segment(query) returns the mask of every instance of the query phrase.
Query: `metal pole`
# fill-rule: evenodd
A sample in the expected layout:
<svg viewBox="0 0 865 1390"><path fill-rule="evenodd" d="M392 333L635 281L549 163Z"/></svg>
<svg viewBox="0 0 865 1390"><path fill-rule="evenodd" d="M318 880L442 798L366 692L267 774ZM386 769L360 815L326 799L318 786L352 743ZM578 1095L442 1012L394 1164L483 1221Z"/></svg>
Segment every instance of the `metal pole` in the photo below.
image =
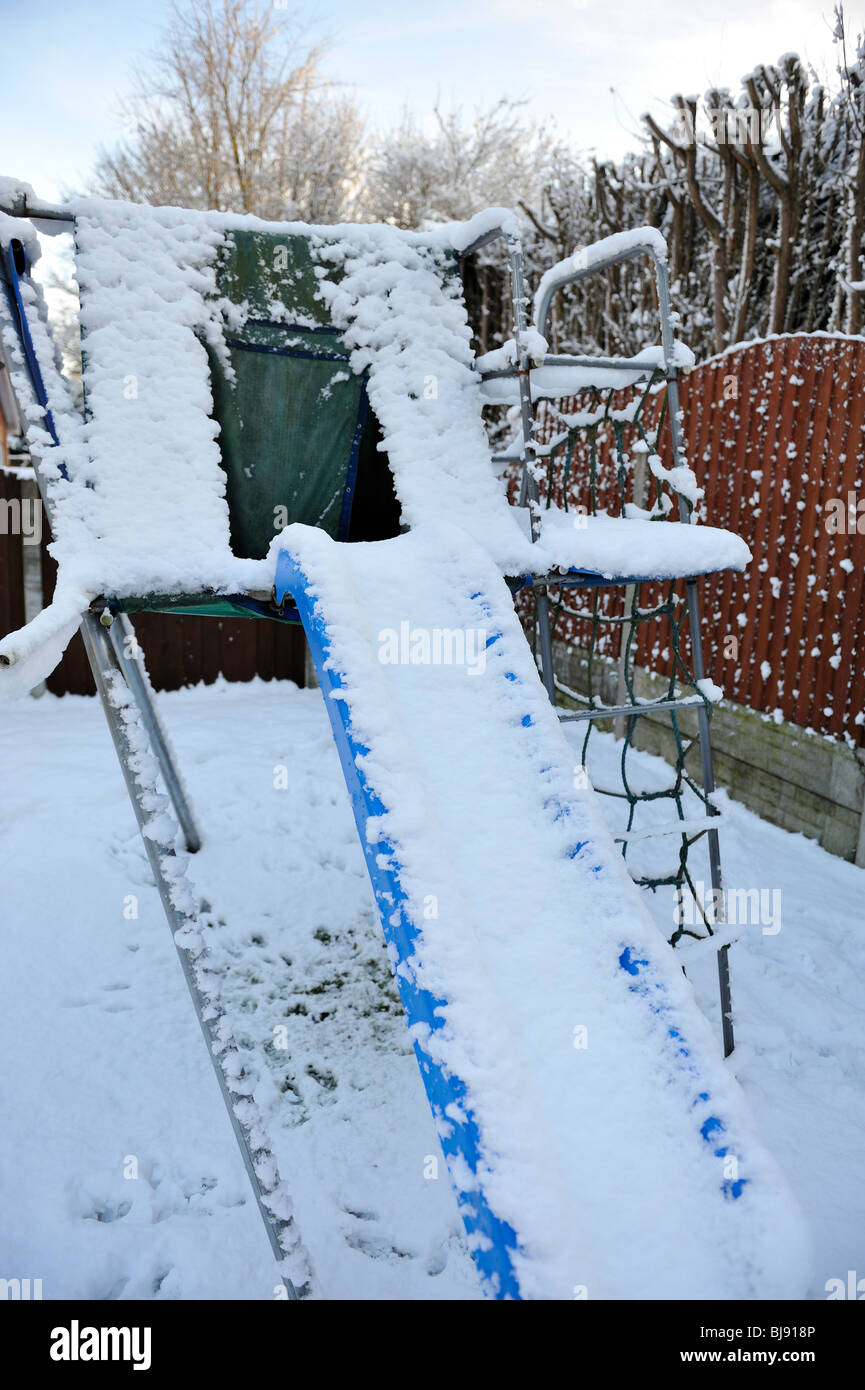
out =
<svg viewBox="0 0 865 1390"><path fill-rule="evenodd" d="M44 607L44 600L41 557L42 543L35 545L21 544L24 599L24 614L25 624L33 620ZM20 482L22 505L25 499L39 507L41 503L38 485L35 477L21 477ZM46 688L45 681L40 681L30 692L31 696L38 698L45 694Z"/></svg>
<svg viewBox="0 0 865 1390"><path fill-rule="evenodd" d="M523 475L521 491L527 497L530 509L532 541L536 540L539 532L538 503L539 496L538 485L533 468L535 460L533 408L531 399L530 360L525 338L526 330L526 303L521 250L517 242L510 240L509 245L517 368L523 448L522 453Z"/></svg>
<svg viewBox="0 0 865 1390"><path fill-rule="evenodd" d="M90 664L159 894L207 1049L274 1256L279 1264L300 1241L292 1218L277 1217L268 1209L255 1165L277 1168L272 1155L253 1140L252 1134L236 1113L235 1100L218 1057L224 1045L218 1038L218 1024L223 1016L212 998L205 997L199 988L194 960L189 951L180 944L184 933L196 933L200 928L195 916L177 906L177 874L167 875L165 866L177 861L174 846L166 839L154 839L149 825L150 815L145 806L146 789L135 772L142 750L133 746L119 696L125 687L124 672L107 629L93 613L86 614L82 622L81 631ZM290 1278L280 1271L289 1299L296 1300L300 1293ZM278 1175L267 1184L268 1194L274 1194L280 1182Z"/></svg>
<svg viewBox="0 0 865 1390"><path fill-rule="evenodd" d="M532 542L537 541L540 530L538 481L534 473L535 457L533 408L531 394L531 364L525 338L526 330L526 302L521 251L518 243L512 240L509 244L514 322L523 446L522 457L522 472L519 501L520 506L529 505ZM556 704L551 625L547 589L535 588L536 610L541 652L541 672L544 685L551 703Z"/></svg>
<svg viewBox="0 0 865 1390"><path fill-rule="evenodd" d="M179 770L155 704L153 693L143 660L143 653L138 643L132 622L127 614L122 613L115 616L108 630L120 667L138 706L183 833L187 851L195 854L201 847L201 839Z"/></svg>
<svg viewBox="0 0 865 1390"><path fill-rule="evenodd" d="M553 659L552 636L549 608L549 602L546 590L536 591L537 615L541 648L542 672L542 680L552 705L556 705L555 678Z"/></svg>
<svg viewBox="0 0 865 1390"><path fill-rule="evenodd" d="M667 382L667 401L674 467L685 461L682 443L677 371L673 361L674 346L668 276L666 266L656 259L656 277ZM718 952L718 974L724 1050L725 1057L731 1055L735 1045L728 949L725 945ZM701 681L705 677L698 589L696 578L686 581L687 604L695 681ZM723 922L726 915L718 831L710 829L708 836L710 875L713 889L715 922ZM704 703L697 710L704 792L708 799L715 789L715 782L708 710ZM686 499L679 495L679 510L682 521L692 523L692 509ZM707 808L709 815L718 814L710 804Z"/></svg>
<svg viewBox="0 0 865 1390"><path fill-rule="evenodd" d="M724 1048L725 1057L731 1055L735 1046L728 950L726 945L718 950L718 976ZM703 680L705 672L702 647L697 581L691 578L686 585L688 614L691 637L694 674L696 680ZM708 799L715 790L715 783L709 717L706 705L702 702L697 708L703 783L705 793ZM723 923L726 917L718 830L709 830L707 834L716 923ZM719 814L709 803L707 810L709 815Z"/></svg>
<svg viewBox="0 0 865 1390"><path fill-rule="evenodd" d="M626 703L627 691L627 655L628 643L633 625L629 620L637 587L634 583L625 586L623 602L623 615L626 620L620 627L620 651L617 664L617 704L623 707ZM632 494L633 503L642 509L645 505L646 485L646 456L644 452L638 452L635 459ZM614 737L618 740L624 738L626 731L626 720L624 716L618 716L614 722Z"/></svg>
<svg viewBox="0 0 865 1390"><path fill-rule="evenodd" d="M702 707L702 699L698 696L688 696L662 700L649 700L643 703L608 706L603 705L559 712L560 722L585 721L639 717L646 714L685 708L698 709Z"/></svg>

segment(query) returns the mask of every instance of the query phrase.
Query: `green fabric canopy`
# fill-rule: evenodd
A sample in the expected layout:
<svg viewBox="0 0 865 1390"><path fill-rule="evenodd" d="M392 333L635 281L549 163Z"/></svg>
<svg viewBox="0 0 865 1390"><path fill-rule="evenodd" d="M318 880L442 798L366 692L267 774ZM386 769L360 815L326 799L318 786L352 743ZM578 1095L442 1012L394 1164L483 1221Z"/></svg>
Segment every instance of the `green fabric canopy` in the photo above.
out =
<svg viewBox="0 0 865 1390"><path fill-rule="evenodd" d="M386 470L385 460L374 452L378 429L368 409L364 378L354 375L340 331L331 324L324 300L317 297L318 282L307 236L242 230L230 232L216 262L217 296L242 310L236 330L226 326L223 351L207 343L215 417L220 427L219 443L225 475L232 550L239 558L264 558L275 533L288 523L300 522L326 530L335 539L348 540L359 465L366 477L375 463ZM128 611L151 609L222 616L259 615L240 598L199 595L150 595L117 605Z"/></svg>
<svg viewBox="0 0 865 1390"><path fill-rule="evenodd" d="M335 539L347 539L360 444L367 413L364 380L352 373L340 331L331 325L324 303L317 297L317 283L307 237L245 231L232 233L217 266L218 294L245 309L245 321L239 331L225 330L230 372L213 348L209 347L215 419L221 424L220 445L227 481L232 549L240 557L263 558L277 528L296 521L323 529Z"/></svg>

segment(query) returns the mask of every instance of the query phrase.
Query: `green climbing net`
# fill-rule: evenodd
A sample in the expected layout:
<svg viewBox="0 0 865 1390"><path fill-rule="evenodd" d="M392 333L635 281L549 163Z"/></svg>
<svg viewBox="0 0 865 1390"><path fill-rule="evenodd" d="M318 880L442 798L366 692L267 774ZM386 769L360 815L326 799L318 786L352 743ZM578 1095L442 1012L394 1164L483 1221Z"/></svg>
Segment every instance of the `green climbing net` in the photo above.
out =
<svg viewBox="0 0 865 1390"><path fill-rule="evenodd" d="M626 824L619 838L635 883L654 892L665 885L675 889L675 926L670 942L713 931L694 878L694 846L710 832L706 822L718 812L699 780L699 708L711 717L712 704L696 683L690 664L689 622L684 580L638 585L548 586L557 667L565 666L568 679L555 677L558 694L585 722L580 761L585 768L596 732L606 709L624 706L639 707L612 719L618 740L618 785L594 785L599 794L627 804ZM579 515L641 515L662 526L674 509L687 516L685 501L673 490L658 452L667 416L666 389L656 375L639 388L589 389L568 412L547 403L538 415L536 468L542 504ZM643 785L633 755L638 742L654 751L663 751L670 771L660 786ZM518 603L537 645L536 591L526 590ZM667 709L664 702L688 697L686 709ZM641 727L648 718L652 736L641 739ZM685 919L684 904L692 898L696 910ZM666 737L659 733L659 721L665 721Z"/></svg>

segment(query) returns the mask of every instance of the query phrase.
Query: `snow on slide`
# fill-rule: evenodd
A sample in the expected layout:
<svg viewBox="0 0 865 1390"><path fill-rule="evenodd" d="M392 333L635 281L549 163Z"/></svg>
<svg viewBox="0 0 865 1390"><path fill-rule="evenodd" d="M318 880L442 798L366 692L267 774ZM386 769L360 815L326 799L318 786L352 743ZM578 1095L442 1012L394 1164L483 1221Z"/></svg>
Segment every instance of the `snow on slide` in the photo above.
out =
<svg viewBox="0 0 865 1390"><path fill-rule="evenodd" d="M420 527L391 541L346 546L304 526L289 526L278 539L277 593L294 595L309 635L415 1048L476 1263L487 1292L501 1298L802 1298L808 1283L809 1245L798 1209L781 1173L757 1138L745 1103L675 956L650 919L604 823L594 792L579 787L572 754L544 693L506 586L488 555L458 528Z"/></svg>

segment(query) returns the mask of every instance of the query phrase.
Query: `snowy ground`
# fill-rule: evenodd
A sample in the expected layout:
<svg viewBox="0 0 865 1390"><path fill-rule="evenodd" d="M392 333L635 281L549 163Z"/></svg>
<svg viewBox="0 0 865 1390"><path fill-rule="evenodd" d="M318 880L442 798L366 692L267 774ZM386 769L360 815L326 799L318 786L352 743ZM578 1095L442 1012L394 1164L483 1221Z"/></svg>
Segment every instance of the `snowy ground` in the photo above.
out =
<svg viewBox="0 0 865 1390"><path fill-rule="evenodd" d="M0 733L6 829L2 851L4 949L0 1004L2 1134L0 1140L1 1277L42 1278L45 1298L271 1298L275 1282L273 1265L153 887L100 708L94 700L46 697L7 707ZM467 1299L479 1297L447 1179L426 1177L438 1147L393 987L346 793L319 692L260 682L189 690L159 697L203 828L206 846L192 862L195 880L224 924L218 929L235 962L226 996L231 1015L260 1040L284 1025L287 1047L268 1046L269 1063L284 1100L275 1144L321 1290L328 1298ZM858 1179L865 1109L863 872L735 807L721 843L730 884L781 890L782 930L737 944L731 952L738 1038L732 1066L744 1084L766 1141L783 1164L814 1229L817 1298L827 1280L865 1267L865 1191ZM611 781L616 754L611 739L595 735L589 768L595 782ZM708 1011L716 1013L713 962L690 969ZM672 903L660 892L648 900L667 935ZM664 763L638 758L647 785L667 776Z"/></svg>

